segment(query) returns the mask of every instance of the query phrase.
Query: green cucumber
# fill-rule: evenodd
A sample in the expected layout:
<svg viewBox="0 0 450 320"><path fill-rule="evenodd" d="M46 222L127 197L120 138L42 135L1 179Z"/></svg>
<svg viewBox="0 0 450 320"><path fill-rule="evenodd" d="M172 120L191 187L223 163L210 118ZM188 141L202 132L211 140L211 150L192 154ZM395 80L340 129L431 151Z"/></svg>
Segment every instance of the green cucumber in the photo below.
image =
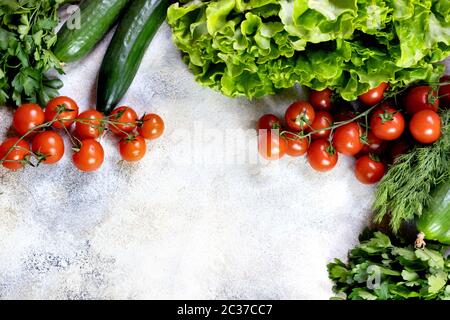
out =
<svg viewBox="0 0 450 320"><path fill-rule="evenodd" d="M123 97L129 88L138 70L145 53L151 41L165 19L167 10L170 3L168 0L134 0L133 4L123 16L108 48L101 66L98 79L97 92L97 110L109 114Z"/></svg>
<svg viewBox="0 0 450 320"><path fill-rule="evenodd" d="M450 245L450 182L440 184L432 194L432 204L427 208L419 219L417 223L418 230L422 233L425 239L437 241L444 244Z"/></svg>
<svg viewBox="0 0 450 320"><path fill-rule="evenodd" d="M72 19L65 23L58 33L58 39L54 49L54 53L59 60L63 62L73 62L81 59L86 56L111 28L118 19L121 12L130 0L85 0L82 3L78 12L73 15L79 14L80 20L79 29L72 25Z"/></svg>

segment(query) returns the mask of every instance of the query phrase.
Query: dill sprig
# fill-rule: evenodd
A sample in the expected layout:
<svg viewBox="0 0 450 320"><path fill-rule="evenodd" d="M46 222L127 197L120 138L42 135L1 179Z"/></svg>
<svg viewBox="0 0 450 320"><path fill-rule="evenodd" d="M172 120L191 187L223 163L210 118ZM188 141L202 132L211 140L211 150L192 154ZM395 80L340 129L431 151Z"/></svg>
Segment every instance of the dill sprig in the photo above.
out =
<svg viewBox="0 0 450 320"><path fill-rule="evenodd" d="M378 186L376 193L376 198L373 208L376 214L374 221L380 223L386 215L390 215L390 225L394 232L398 232L403 221L407 221L420 216L425 208L429 206L431 201L431 192L437 185L450 179L450 110L446 110L441 113L442 125L442 136L435 144L428 146L418 146L414 148L408 153L401 156L396 160Z"/></svg>

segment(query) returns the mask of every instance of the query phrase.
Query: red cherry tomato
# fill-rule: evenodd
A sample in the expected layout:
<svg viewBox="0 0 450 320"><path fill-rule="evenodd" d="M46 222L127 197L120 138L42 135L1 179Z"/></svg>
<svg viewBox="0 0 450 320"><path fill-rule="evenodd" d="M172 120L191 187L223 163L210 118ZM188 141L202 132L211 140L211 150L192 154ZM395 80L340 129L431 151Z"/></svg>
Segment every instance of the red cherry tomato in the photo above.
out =
<svg viewBox="0 0 450 320"><path fill-rule="evenodd" d="M357 154L362 150L364 145L361 140L362 132L361 127L357 122L353 122L337 128L334 134L333 139L333 143L337 151L338 152L349 156L353 156Z"/></svg>
<svg viewBox="0 0 450 320"><path fill-rule="evenodd" d="M308 139L306 138L300 138L294 134L290 133L286 133L285 136L287 145L286 152L289 156L293 157L297 157L305 155L308 149L309 143Z"/></svg>
<svg viewBox="0 0 450 320"><path fill-rule="evenodd" d="M135 136L131 137L126 137L122 139L119 143L119 149L122 159L128 162L135 162L139 161L144 158L147 151L147 145L145 139L141 136Z"/></svg>
<svg viewBox="0 0 450 320"><path fill-rule="evenodd" d="M295 131L299 131L303 130L309 126L314 120L315 116L315 112L312 106L307 102L303 101L299 101L292 104L287 110L285 116L286 123L289 129Z"/></svg>
<svg viewBox="0 0 450 320"><path fill-rule="evenodd" d="M259 134L259 130L265 130L278 129L281 127L281 123L280 119L276 116L272 114L265 114L258 120L256 128Z"/></svg>
<svg viewBox="0 0 450 320"><path fill-rule="evenodd" d="M409 126L411 134L415 140L421 143L425 144L429 144L433 143L439 139L441 135L441 120L439 116L436 112L429 110L424 110L414 114L411 120Z"/></svg>
<svg viewBox="0 0 450 320"><path fill-rule="evenodd" d="M98 170L102 165L104 161L104 150L102 146L99 142L94 139L87 139L81 141L81 145L78 151L73 154L73 161L75 166L81 171L86 172L90 172Z"/></svg>
<svg viewBox="0 0 450 320"><path fill-rule="evenodd" d="M104 131L104 127L102 121L104 117L101 113L95 110L89 110L80 114L76 123L75 128L75 134L78 138L82 140L87 139L95 139L100 137Z"/></svg>
<svg viewBox="0 0 450 320"><path fill-rule="evenodd" d="M364 104L368 106L373 106L382 101L384 97L385 92L389 85L388 84L383 82L378 87L370 89L368 92L359 96L359 100Z"/></svg>
<svg viewBox="0 0 450 320"><path fill-rule="evenodd" d="M138 131L140 135L146 139L155 140L162 136L165 129L165 125L163 119L159 116L155 114L146 114L141 120L141 122L138 127Z"/></svg>
<svg viewBox="0 0 450 320"><path fill-rule="evenodd" d="M397 110L393 108L386 104L375 109L371 117L370 122L371 129L375 136L382 140L386 140L390 141L398 139L403 133L405 129L405 121L403 115Z"/></svg>
<svg viewBox="0 0 450 320"><path fill-rule="evenodd" d="M308 161L312 168L317 171L322 172L330 171L336 166L338 159L338 154L331 145L329 141L324 139L318 139L320 140L313 141L310 146L308 150Z"/></svg>
<svg viewBox="0 0 450 320"><path fill-rule="evenodd" d="M364 155L357 160L355 166L355 173L356 177L361 183L366 184L372 184L376 183L380 181L384 175L386 170L385 166L382 162L375 160L369 155Z"/></svg>
<svg viewBox="0 0 450 320"><path fill-rule="evenodd" d="M315 133L311 135L312 139L315 139L328 138L331 132L330 128L327 130L323 130L331 127L333 123L333 118L331 114L325 111L320 111L316 113L315 118L313 122L310 127L309 131L318 131Z"/></svg>
<svg viewBox="0 0 450 320"><path fill-rule="evenodd" d="M279 136L277 130L269 130L264 134L259 135L258 142L258 148L260 155L264 158L268 160L277 160L281 158L286 154L287 144L286 139Z"/></svg>
<svg viewBox="0 0 450 320"><path fill-rule="evenodd" d="M69 127L73 124L74 120L78 115L79 110L78 106L76 102L70 98L65 96L61 96L53 99L49 101L46 107L45 112L45 120L48 122L55 120L58 120L51 125L55 128L61 129L65 127Z"/></svg>
<svg viewBox="0 0 450 320"><path fill-rule="evenodd" d="M44 112L40 106L36 104L28 103L30 104L24 104L19 107L15 112L13 118L13 126L16 132L21 136L25 135L29 131L38 126L44 123L45 119L45 115ZM27 135L30 136L31 134Z"/></svg>
<svg viewBox="0 0 450 320"><path fill-rule="evenodd" d="M438 92L434 90L429 86L417 86L411 88L408 92L405 98L405 102L406 112L411 115L412 115L423 110L431 110L437 112L439 107Z"/></svg>
<svg viewBox="0 0 450 320"><path fill-rule="evenodd" d="M386 149L387 145L386 142L380 139L371 131L369 131L367 135L367 144L364 144L363 148L360 153L366 155L370 153L378 155L382 154Z"/></svg>
<svg viewBox="0 0 450 320"><path fill-rule="evenodd" d="M33 152L44 157L42 163L49 164L53 164L61 160L64 154L65 147L64 146L64 142L61 136L57 133L53 131L47 131L37 134L32 143L32 148Z"/></svg>
<svg viewBox="0 0 450 320"><path fill-rule="evenodd" d="M109 120L112 122L109 126L110 130L116 135L123 136L133 131L136 127L136 122L138 118L137 114L131 107L122 106L113 110L110 116L109 115Z"/></svg>
<svg viewBox="0 0 450 320"><path fill-rule="evenodd" d="M448 85L441 85L439 91L439 95L441 104L443 107L450 108L450 84L446 84ZM450 83L450 76L444 76L440 81L441 83L448 82Z"/></svg>
<svg viewBox="0 0 450 320"><path fill-rule="evenodd" d="M331 97L332 99L333 92L332 90L327 88L327 89L320 91L314 91L314 90L310 92L309 101L316 111L330 111L332 106Z"/></svg>
<svg viewBox="0 0 450 320"><path fill-rule="evenodd" d="M18 170L23 168L26 160L30 155L30 149L29 144L25 141L15 137L14 138L10 138L6 140L1 144L0 149L0 160L4 168L11 170Z"/></svg>

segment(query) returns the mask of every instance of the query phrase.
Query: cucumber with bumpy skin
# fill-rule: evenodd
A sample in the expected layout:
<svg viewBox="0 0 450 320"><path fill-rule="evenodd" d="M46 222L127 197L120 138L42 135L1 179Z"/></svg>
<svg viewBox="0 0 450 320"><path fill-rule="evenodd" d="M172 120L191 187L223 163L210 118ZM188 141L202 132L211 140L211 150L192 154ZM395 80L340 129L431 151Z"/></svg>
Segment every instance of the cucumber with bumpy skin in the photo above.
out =
<svg viewBox="0 0 450 320"><path fill-rule="evenodd" d="M135 0L121 20L107 51L99 73L97 91L97 110L108 114L114 109L125 94L130 86L138 70L146 50L154 36L165 19L167 10L170 3L168 0Z"/></svg>
<svg viewBox="0 0 450 320"><path fill-rule="evenodd" d="M420 238L425 238L425 239L438 241L441 243L450 245L450 182L446 182L437 187L437 188L433 193L431 205L426 210L419 219L417 225L418 229L421 233L419 237L417 245L421 246Z"/></svg>
<svg viewBox="0 0 450 320"><path fill-rule="evenodd" d="M72 17L66 22L58 33L58 39L54 49L54 53L59 60L63 62L73 62L81 59L86 56L111 28L117 20L125 6L131 1L127 0L84 0L80 6L79 10L73 14L80 17L79 26L73 24Z"/></svg>

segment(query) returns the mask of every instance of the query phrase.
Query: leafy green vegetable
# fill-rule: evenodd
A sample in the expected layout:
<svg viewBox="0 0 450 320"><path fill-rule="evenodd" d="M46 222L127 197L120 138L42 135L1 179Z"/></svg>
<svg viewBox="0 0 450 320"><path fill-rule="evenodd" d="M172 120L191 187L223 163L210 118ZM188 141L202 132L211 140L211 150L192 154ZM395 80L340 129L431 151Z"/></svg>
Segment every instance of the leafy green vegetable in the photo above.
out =
<svg viewBox="0 0 450 320"><path fill-rule="evenodd" d="M381 222L386 215L390 214L390 225L395 233L398 231L403 221L411 220L417 216L421 216L425 208L429 206L432 199L432 190L441 183L450 180L450 110L445 110L441 116L443 123L442 132L442 136L435 144L428 146L418 146L408 153L398 158L378 185L375 202L373 207L376 214L376 221Z"/></svg>
<svg viewBox="0 0 450 320"><path fill-rule="evenodd" d="M19 105L24 101L38 102L44 105L48 99L57 95L57 89L62 88L62 82L57 79L50 79L44 74L54 68L61 73L60 63L51 50L57 39L55 29L58 23L58 7L68 0L21 0L15 1L9 0L0 2L0 106L10 100Z"/></svg>
<svg viewBox="0 0 450 320"><path fill-rule="evenodd" d="M418 80L437 81L444 67L435 63L446 58L450 53L450 20L448 0L343 0L339 1L285 0L234 0L192 1L182 0L168 9L168 22L172 28L175 42L184 54L184 59L200 83L218 90L229 96L259 97L275 93L278 89L291 87L299 83L318 90L331 86L347 100L353 100L359 95L385 81L397 88Z"/></svg>
<svg viewBox="0 0 450 320"><path fill-rule="evenodd" d="M370 238L364 240L349 252L349 261L347 265L338 259L328 265L329 278L335 283L333 290L337 295L334 299L370 300L439 299L450 300L450 259L444 257L445 248L440 245L430 245L424 249L415 249L410 246L394 246L388 236L380 232L369 233Z"/></svg>

